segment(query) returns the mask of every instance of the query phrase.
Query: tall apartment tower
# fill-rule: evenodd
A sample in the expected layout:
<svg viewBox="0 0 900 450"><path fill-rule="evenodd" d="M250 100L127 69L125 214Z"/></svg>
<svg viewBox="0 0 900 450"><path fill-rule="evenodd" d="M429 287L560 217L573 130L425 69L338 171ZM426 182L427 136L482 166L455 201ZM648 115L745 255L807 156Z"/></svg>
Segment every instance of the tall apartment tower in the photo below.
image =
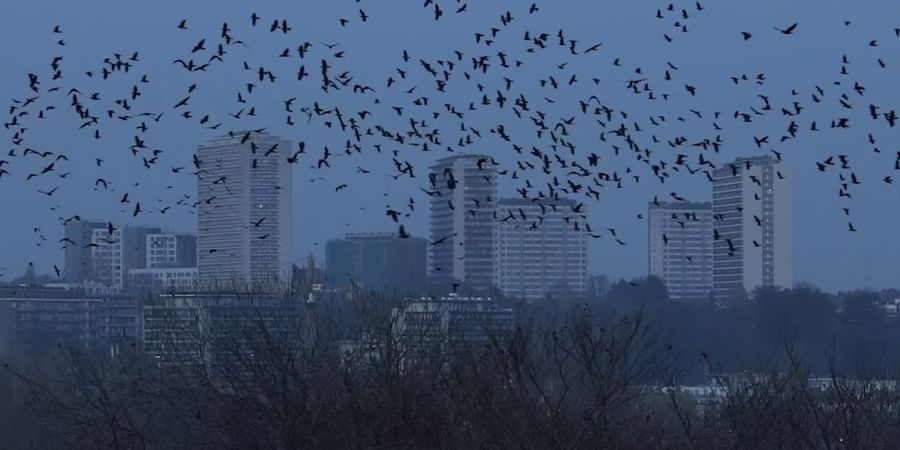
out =
<svg viewBox="0 0 900 450"><path fill-rule="evenodd" d="M293 241L292 236L292 174L284 156L292 151L291 142L267 133L235 132L230 135L212 140L198 147L197 154L199 161L198 190L198 237L197 242L199 282L203 289L270 288L282 281L291 269Z"/></svg>
<svg viewBox="0 0 900 450"><path fill-rule="evenodd" d="M441 243L429 246L429 278L435 288L449 291L454 283L461 283L475 290L485 290L491 287L494 261L494 217L496 210L497 181L495 168L490 157L482 155L465 155L440 159L430 169L430 229L431 241Z"/></svg>
<svg viewBox="0 0 900 450"><path fill-rule="evenodd" d="M712 204L708 202L702 203L681 202L675 203L660 203L650 202L648 215L649 275L661 278L666 285L670 298L676 300L700 300L709 298L713 285L713 233Z"/></svg>
<svg viewBox="0 0 900 450"><path fill-rule="evenodd" d="M583 294L587 292L587 260L586 223L583 218L584 212L575 213L576 201L569 199L543 200L539 203L529 199L501 199L498 204L498 219L496 225L494 283L505 295L527 300L536 300L554 293L566 293Z"/></svg>
<svg viewBox="0 0 900 450"><path fill-rule="evenodd" d="M792 258L792 225L791 192L785 168L775 159L765 156L738 159L715 170L713 174L713 225L715 238L713 244L713 290L716 301L721 304L744 298L747 293L760 286L767 287L772 286L791 287L793 283Z"/></svg>

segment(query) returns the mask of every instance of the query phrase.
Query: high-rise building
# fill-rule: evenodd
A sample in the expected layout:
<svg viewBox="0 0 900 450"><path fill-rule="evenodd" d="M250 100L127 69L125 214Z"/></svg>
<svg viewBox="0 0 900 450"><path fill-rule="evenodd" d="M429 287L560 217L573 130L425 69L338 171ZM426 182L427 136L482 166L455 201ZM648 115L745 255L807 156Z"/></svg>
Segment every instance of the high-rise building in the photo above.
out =
<svg viewBox="0 0 900 450"><path fill-rule="evenodd" d="M116 227L110 235L108 228L92 228L90 262L91 260L92 271L89 279L119 290L124 289L126 270L123 259L122 230Z"/></svg>
<svg viewBox="0 0 900 450"><path fill-rule="evenodd" d="M649 206L648 220L649 236L649 275L661 278L666 285L670 299L681 300L699 300L709 298L712 288L713 264L713 243L712 204L708 202L703 203L681 202L673 203L651 202Z"/></svg>
<svg viewBox="0 0 900 450"><path fill-rule="evenodd" d="M196 236L188 234L166 233L146 234L146 262L144 268L148 269L171 268L183 268L196 267L197 247L197 241Z"/></svg>
<svg viewBox="0 0 900 450"><path fill-rule="evenodd" d="M713 174L713 224L714 232L713 255L713 290L716 301L721 304L743 298L755 288L773 286L791 287L793 283L792 264L792 226L791 191L784 166L774 159L767 157L740 158L715 170Z"/></svg>
<svg viewBox="0 0 900 450"><path fill-rule="evenodd" d="M70 282L79 283L92 280L93 264L91 258L92 252L92 248L87 246L93 242L93 230L98 229L105 229L107 225L106 222L73 220L67 223L64 227L64 235L68 240L65 244L65 279Z"/></svg>
<svg viewBox="0 0 900 450"><path fill-rule="evenodd" d="M253 286L257 288L271 287L275 284L283 281L291 269L293 241L292 236L292 173L284 155L291 153L291 142L267 133L241 132L212 140L198 148L199 169L198 184L198 259L199 279L202 287L211 289Z"/></svg>
<svg viewBox="0 0 900 450"><path fill-rule="evenodd" d="M392 233L361 233L348 235L343 239L336 239L326 242L326 271L327 283L333 287L346 285L352 282L364 288L379 291L414 291L424 287L426 279L426 264L427 242L422 238L400 238Z"/></svg>
<svg viewBox="0 0 900 450"><path fill-rule="evenodd" d="M430 207L430 229L431 241L437 243L430 246L429 263L429 276L436 289L448 291L456 283L462 283L475 290L485 290L491 287L494 258L493 228L496 209L497 184L496 171L491 158L483 155L464 155L440 159L430 169L429 179L431 184Z"/></svg>
<svg viewBox="0 0 900 450"><path fill-rule="evenodd" d="M147 236L152 234L154 235L163 233L161 228L149 226L124 226L122 236L123 266L125 270L136 269L144 269L148 267L146 266L148 246L147 248ZM126 274L126 285L127 283L127 272Z"/></svg>
<svg viewBox="0 0 900 450"><path fill-rule="evenodd" d="M586 224L583 210L576 214L577 203L570 199L544 199L539 202L529 199L499 199L495 241L494 285L506 295L528 300L539 299L555 293L585 294L587 289L587 261Z"/></svg>

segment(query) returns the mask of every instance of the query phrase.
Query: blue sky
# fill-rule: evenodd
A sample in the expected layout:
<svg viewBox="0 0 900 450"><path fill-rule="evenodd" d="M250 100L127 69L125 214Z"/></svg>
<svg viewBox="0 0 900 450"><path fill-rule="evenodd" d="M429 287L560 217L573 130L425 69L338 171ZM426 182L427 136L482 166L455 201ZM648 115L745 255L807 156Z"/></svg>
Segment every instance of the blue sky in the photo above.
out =
<svg viewBox="0 0 900 450"><path fill-rule="evenodd" d="M317 101L341 107L348 115L366 109L380 115L375 121L403 129L407 117L391 117L390 105L407 104L419 95L428 96L436 111L445 101L464 105L482 97L471 83L454 82L446 94L438 94L417 60L451 60L455 49L467 54L460 66L469 66L470 57L503 51L524 64L509 72L492 71L483 79L492 97L507 75L534 106L555 118L574 116L579 100L593 95L645 125L649 116L666 115L667 125L641 134L694 139L710 136L711 114L721 111L722 154L704 154L717 162L765 152L754 145L753 136L771 135L771 148L781 151L793 179L795 278L828 289L897 286L900 245L896 237L900 216L898 186L880 181L893 172L893 156L900 147L896 130L866 118L869 103L887 111L897 107L896 71L900 69L900 39L893 34L900 7L896 2L774 1L706 3L702 12L691 2L682 2L662 21L654 16L669 3L592 1L544 2L538 14L528 15L528 2L469 2L465 14L453 14L457 3L442 1L446 15L437 23L420 2L329 1L299 2L184 2L165 0L150 5L108 1L66 2L41 0L6 4L0 22L4 68L0 75L3 100L28 98L28 73L38 73L49 88L49 61L63 55L64 87L99 93L105 102L127 95L141 73L150 76L137 109L165 112L168 117L145 133L149 146L163 150L158 167L148 171L129 151L137 122L105 121L99 142L78 128L62 95L59 114L29 127L26 146L63 153L69 157L56 171L73 173L65 179L42 176L26 182L24 176L46 165L47 160L17 157L10 161L11 176L0 179L0 274L15 276L32 260L43 273L62 263L60 217L78 215L124 223L160 224L174 230L194 230L195 218L190 208L176 206L164 215L154 211L195 193L195 180L190 174L171 174L169 167L188 166L196 145L215 134L171 110L192 83L199 86L190 103L194 117L237 111L236 94L248 79L240 64L263 65L279 74L277 86L261 85L251 102L260 114L233 126L265 128L294 141L306 141L310 154L295 169L295 258L312 252L321 258L325 240L352 231L390 231L396 226L382 212L388 205L401 210L411 195L419 207L405 222L412 234L427 235L427 200L418 188L428 182L424 172L432 160L449 154L439 148L429 152L385 144L380 155L370 145L353 157L341 154L346 136L295 113L293 127L286 126L282 101L295 96L297 109ZM646 274L646 223L636 218L653 196L667 197L673 191L698 201L711 197L705 176L676 173L661 186L628 153L615 157L591 117L580 117L568 137L578 145L579 158L596 151L609 171L631 168L641 174L642 182L604 191L600 202L587 202L594 229L613 227L628 246L619 246L609 237L590 242L591 272L620 278ZM492 108L480 108L464 120L488 136L460 152L489 153L510 169L518 158L509 145L486 131L502 123L525 149L538 144L529 120ZM227 62L206 73L187 73L170 61L187 56L200 38L215 42L224 21L249 47L230 47ZM321 43L339 43L346 56L333 62L335 73L351 71L355 81L375 87L374 95L323 94L316 84L319 60L331 53ZM555 33L560 29L582 49L601 42L599 51L573 57L562 48L531 54L521 38L524 31ZM863 184L853 187L853 200L838 199L838 171L817 172L815 162L836 154L847 154ZM83 76L85 70L99 71L104 58L140 51L139 61L131 74L103 82ZM798 118L799 138L778 143L788 121L777 109L798 100L808 109ZM672 94L669 102L651 101L624 90L627 80L649 77L656 91ZM475 42L474 33L488 31L509 8L515 19L490 48ZM735 110L762 105L757 93L768 96L776 110L745 125L731 117ZM417 88L413 95L384 88L387 77L396 77L404 48L412 56L402 90ZM455 145L459 124L445 115L427 123L440 131L447 145ZM394 179L391 149L417 166L416 178ZM118 201L124 191L141 201L148 213L134 220ZM280 51L307 41L314 44L308 60L277 58ZM328 171L308 169L326 144L336 154ZM580 80L573 86L550 91L539 84L549 76L566 81L573 72ZM653 144L655 157L673 161L676 154L696 151ZM766 74L765 85L733 84L730 76ZM274 18L286 19L294 30L288 36L267 31ZM689 10L686 34L671 26L681 8ZM850 130L829 130L832 118L851 117ZM301 62L312 75L305 83L291 83ZM93 190L98 176L113 182L114 193ZM515 196L516 180L500 177L501 192ZM824 89L829 100L815 105L810 98L816 85ZM785 36L772 29L800 22L795 35ZM836 98L847 91L854 109L842 108ZM677 67L672 81L662 80L668 62ZM66 46L57 46L54 25L61 25ZM864 97L851 94L854 81L867 86ZM252 11L263 17L257 29L248 26ZM61 190L51 199L37 192L58 186ZM882 154L876 154L866 139L872 133ZM371 19L360 23L357 9L364 8ZM688 96L682 85L697 86L697 96ZM187 19L189 31L175 29L180 19ZM705 119L692 121L690 109L701 112ZM822 132L806 132L814 119ZM748 42L741 39L741 30L754 34ZM350 187L336 194L333 187L345 183ZM10 131L0 129L4 142L9 142ZM848 219L861 231L849 233ZM346 27L339 26L340 17L352 20ZM371 174L358 174L356 167L365 167ZM533 183L547 182L535 173ZM841 211L851 207L850 219Z"/></svg>

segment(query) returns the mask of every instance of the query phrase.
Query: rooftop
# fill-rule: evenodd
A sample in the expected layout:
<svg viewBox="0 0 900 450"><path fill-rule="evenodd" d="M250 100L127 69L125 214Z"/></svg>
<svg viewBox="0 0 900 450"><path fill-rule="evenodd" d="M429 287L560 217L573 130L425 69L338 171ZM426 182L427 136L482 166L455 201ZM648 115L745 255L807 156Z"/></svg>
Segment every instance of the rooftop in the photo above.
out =
<svg viewBox="0 0 900 450"><path fill-rule="evenodd" d="M649 204L651 209L680 210L708 210L712 208L711 202L657 202L658 204L651 202Z"/></svg>
<svg viewBox="0 0 900 450"><path fill-rule="evenodd" d="M499 199L498 204L500 206L520 206L543 205L547 207L557 206L572 207L576 205L576 200L566 198L552 199L527 199L519 197L514 198L503 198Z"/></svg>

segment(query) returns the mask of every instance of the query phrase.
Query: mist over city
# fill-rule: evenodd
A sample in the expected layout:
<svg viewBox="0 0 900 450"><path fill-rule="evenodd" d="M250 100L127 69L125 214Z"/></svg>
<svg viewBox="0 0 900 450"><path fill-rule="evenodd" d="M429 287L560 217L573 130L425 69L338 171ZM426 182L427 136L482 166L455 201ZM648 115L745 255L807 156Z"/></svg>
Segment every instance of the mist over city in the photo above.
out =
<svg viewBox="0 0 900 450"><path fill-rule="evenodd" d="M45 1L9 3L0 19L3 116L0 185L0 448L894 448L899 444L900 288L898 95L894 85L900 61L900 6L887 2L636 2L467 2L463 0L288 2L158 2L151 5Z"/></svg>

